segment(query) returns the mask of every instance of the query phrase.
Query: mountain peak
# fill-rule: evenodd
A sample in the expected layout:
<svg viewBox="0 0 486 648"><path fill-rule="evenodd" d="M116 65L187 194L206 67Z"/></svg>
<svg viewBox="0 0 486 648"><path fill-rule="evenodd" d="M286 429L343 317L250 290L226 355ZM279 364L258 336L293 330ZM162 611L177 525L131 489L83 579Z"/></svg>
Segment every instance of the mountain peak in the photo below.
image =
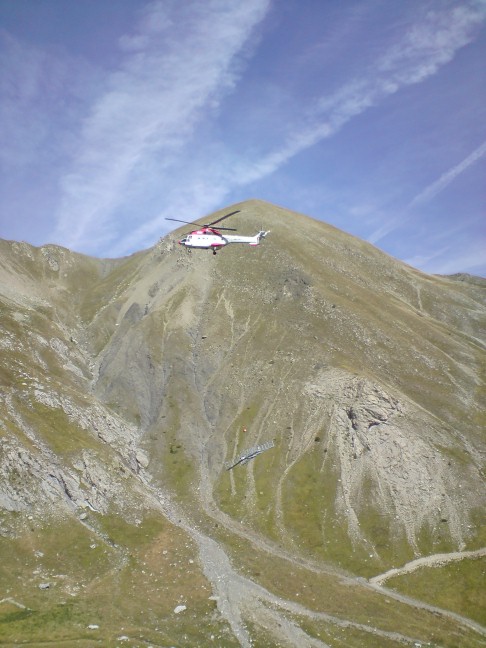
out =
<svg viewBox="0 0 486 648"><path fill-rule="evenodd" d="M456 565L458 583L475 586L473 562L482 556L484 418L485 314L483 280L463 276L437 277L423 274L360 240L329 225L260 200L249 200L216 212L211 218L237 210L231 222L243 236L262 229L272 231L258 247L228 245L215 256L203 249L190 252L177 245L177 232L161 239L153 248L119 260L94 259L56 246L33 247L15 242L0 242L0 290L2 334L0 499L3 509L0 541L13 558L18 579L2 570L16 606L45 614L67 600L88 628L99 603L114 596L113 573L123 589L123 611L131 626L153 643L163 618L167 644L187 636L186 645L202 645L211 632L227 645L319 645L318 636L332 637L342 621L360 638L353 645L366 645L368 635L396 644L389 631L451 646L450 626L465 645L474 645L481 610L453 597L422 592L422 581L439 584L448 577L449 559ZM12 616L8 640L41 641L43 632ZM415 582L416 601L366 582L396 568L394 587L406 594ZM107 611L105 641L114 641L123 619L118 608ZM267 450L229 471L225 467L249 449L262 446ZM76 628L68 618L55 622L61 643ZM49 601L31 573L51 584ZM362 608L372 598L373 602L363 624ZM158 612L140 619L147 604ZM426 571L439 554L442 567Z"/></svg>

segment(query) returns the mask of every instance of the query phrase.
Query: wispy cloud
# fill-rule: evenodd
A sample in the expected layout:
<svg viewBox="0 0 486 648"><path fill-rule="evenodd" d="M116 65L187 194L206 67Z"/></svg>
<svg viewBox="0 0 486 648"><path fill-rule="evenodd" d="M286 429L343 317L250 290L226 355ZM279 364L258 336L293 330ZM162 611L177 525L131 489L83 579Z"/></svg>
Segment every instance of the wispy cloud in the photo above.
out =
<svg viewBox="0 0 486 648"><path fill-rule="evenodd" d="M304 176L308 163L319 200L328 188L317 177L318 166L330 164L326 152L339 149L340 140L333 137L354 120L359 134L360 164L374 164L375 149L370 148L365 115L378 105L396 129L409 123L386 99L402 89L434 77L461 49L475 40L486 17L486 2L445 3L433 0L425 7L417 0L413 9L391 9L375 21L378 2L366 1L353 25L356 47L329 41L336 16L343 18L342 10L316 9L315 16L330 18L328 31L311 30L299 14L293 41L279 31L279 20L291 19L295 8L268 20L273 0L249 0L243 4L216 0L188 0L182 3L155 0L140 4L136 23L119 38L116 53L108 42L102 51L109 52L109 70L104 58L97 59L98 67L87 63L67 38L56 45L28 46L2 43L0 31L0 52L7 52L7 66L0 65L0 121L7 125L0 154L17 184L0 178L0 189L9 183L13 203L26 186L23 214L28 214L37 197L44 218L52 227L48 240L94 254L121 255L153 243L155 237L168 230L165 215L192 219L254 190L254 183L270 196L288 194L283 175L292 174L293 185L306 194L311 186ZM431 199L485 155L482 146L418 194L394 221L385 222L369 239L376 242L398 226L413 208ZM339 179L327 204L343 204ZM301 168L286 164L304 151L310 151ZM311 149L319 142L333 138L329 146ZM447 87L445 75L436 79L436 86ZM393 159L402 167L400 156L409 153L396 151ZM303 49L308 54L319 52L304 64ZM368 29L374 24L376 38L370 39ZM417 186L415 178L409 177L406 186ZM258 48L258 34L267 36ZM354 10L346 13L345 26Z"/></svg>
<svg viewBox="0 0 486 648"><path fill-rule="evenodd" d="M370 244L375 244L377 243L399 227L407 219L403 212L399 216L383 218L383 224L381 225L365 238Z"/></svg>
<svg viewBox="0 0 486 648"><path fill-rule="evenodd" d="M375 244L387 236L414 216L414 208L424 204L431 200L444 190L453 180L466 171L486 154L486 142L484 142L463 160L443 174L435 181L428 186L411 200L409 204L403 209L399 215L388 219L367 238L370 243Z"/></svg>
<svg viewBox="0 0 486 648"><path fill-rule="evenodd" d="M140 225L133 227L128 234L120 238L115 244L110 246L110 255L117 257L137 248L152 244L155 238L173 228L173 224L169 225L165 219L169 217L176 217L183 220L191 221L195 219L202 221L204 215L209 213L215 209L215 205L220 205L224 200L228 190L227 185L223 182L218 182L216 175L212 174L205 181L203 176L196 180L192 178L183 186L178 185L168 193L164 201L166 205L154 218L146 220Z"/></svg>
<svg viewBox="0 0 486 648"><path fill-rule="evenodd" d="M136 240L147 242L155 232L164 229L164 217L172 212L184 213L188 202L196 207L196 213L204 213L223 201L234 188L246 186L273 174L297 155L321 141L334 135L351 120L405 86L422 82L432 75L453 58L456 52L474 39L478 27L485 18L486 12L477 9L471 4L458 9L439 12L430 12L419 24L412 26L399 43L388 50L358 79L351 80L333 94L319 99L288 130L288 135L282 146L269 152L255 155L255 149L250 157L237 156L231 165L214 166L206 170L199 179L179 191L178 196L155 218L132 232L131 241ZM385 223L371 238L376 242L397 226L399 219ZM118 251L122 250L127 239L118 246Z"/></svg>
<svg viewBox="0 0 486 648"><path fill-rule="evenodd" d="M119 69L109 75L105 92L97 101L83 124L77 156L70 170L61 180L63 194L55 237L74 248L85 245L94 226L100 246L112 238L117 211L129 193L127 189L137 170L150 162L151 156L157 156L158 171L161 175L177 162L177 155L190 138L204 111L215 110L222 97L232 89L238 80L235 64L249 38L268 10L270 0L253 0L230 9L218 2L194 1L184 15L184 33L178 33L177 24L181 17L167 11L165 3L156 2L149 4L137 29L119 40L124 59ZM321 98L302 116L281 147L252 159L239 158L230 168L216 165L202 174L206 181L203 187L202 176L193 180L193 185L182 188L172 201L166 201L167 209L172 213L188 200L192 200L199 214L212 208L236 187L248 185L273 173L302 151L335 134L348 122L402 87L423 81L452 59L456 51L474 38L475 31L485 13L466 5L449 11L432 12L418 25L412 27L397 45L385 52L361 78L351 81L331 96ZM141 225L134 224L130 240L144 242L163 225L165 210ZM116 247L119 252L123 251L124 242L119 241Z"/></svg>
<svg viewBox="0 0 486 648"><path fill-rule="evenodd" d="M452 60L457 51L472 41L476 35L478 28L486 18L486 4L471 3L454 9L429 12L419 24L415 25L404 35L399 43L387 51L358 79L354 79L332 95L319 99L304 121L304 127L293 130L282 147L265 156L256 163L238 170L240 182L247 183L272 173L300 152L337 133L346 123L382 101L388 96L395 93L403 87L422 82L435 73L444 65Z"/></svg>
<svg viewBox="0 0 486 648"><path fill-rule="evenodd" d="M481 271L485 264L484 241L479 240L475 240L466 245L456 245L455 247L448 245L423 255L417 255L406 260L406 263L427 272L432 272L436 274L452 274L457 272L459 267L464 272L468 272L474 274Z"/></svg>
<svg viewBox="0 0 486 648"><path fill-rule="evenodd" d="M0 165L7 171L25 168L39 160L39 157L46 158L46 152L53 154L53 147L49 144L49 120L55 114L60 97L68 84L68 74L66 62L57 58L52 52L40 49L33 45L26 45L0 29Z"/></svg>
<svg viewBox="0 0 486 648"><path fill-rule="evenodd" d="M145 8L140 24L134 33L120 39L123 61L118 70L109 74L106 80L106 89L96 102L84 121L79 140L79 149L69 171L61 180L63 194L55 237L74 249L85 244L95 226L98 237L110 238L116 211L128 194L131 175L154 155L162 151L164 157L159 166L161 172L178 150L188 139L204 110L215 109L222 96L230 90L236 81L235 62L268 9L270 0L252 0L232 6L216 1L194 0L176 9L182 15L174 16L166 10L166 3L154 2ZM183 24L183 32L178 33L177 20Z"/></svg>
<svg viewBox="0 0 486 648"><path fill-rule="evenodd" d="M486 140L462 161L440 176L438 180L432 183L416 196L412 200L409 205L409 208L425 203L432 199L441 192L458 176L466 171L470 167L482 158L486 153Z"/></svg>

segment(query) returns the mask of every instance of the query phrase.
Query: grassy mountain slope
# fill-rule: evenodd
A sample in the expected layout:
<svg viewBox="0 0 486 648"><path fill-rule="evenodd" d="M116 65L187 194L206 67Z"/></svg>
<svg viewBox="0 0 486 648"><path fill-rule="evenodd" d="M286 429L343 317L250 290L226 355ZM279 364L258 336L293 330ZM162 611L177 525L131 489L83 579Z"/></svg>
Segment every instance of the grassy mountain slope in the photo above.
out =
<svg viewBox="0 0 486 648"><path fill-rule="evenodd" d="M217 254L179 249L175 232L149 250L118 260L91 259L51 245L36 249L24 244L0 242L1 348L0 502L2 555L10 557L0 569L0 642L39 641L48 636L61 645L102 644L204 645L395 646L419 641L442 646L482 646L485 614L478 578L484 559L484 487L485 281L477 278L427 276L333 227L260 201L247 201L233 220L241 233L272 230L258 248L233 245ZM224 465L249 448L272 439L275 446L246 464L227 471ZM455 593L473 587L475 599ZM378 576L394 568L393 576L382 582ZM429 563L412 563L425 556Z"/></svg>

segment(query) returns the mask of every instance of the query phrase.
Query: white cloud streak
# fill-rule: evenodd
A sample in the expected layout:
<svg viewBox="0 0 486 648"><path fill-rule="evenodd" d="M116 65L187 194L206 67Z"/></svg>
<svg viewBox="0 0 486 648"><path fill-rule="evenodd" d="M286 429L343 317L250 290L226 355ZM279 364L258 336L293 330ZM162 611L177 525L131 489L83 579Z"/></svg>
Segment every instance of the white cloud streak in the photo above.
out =
<svg viewBox="0 0 486 648"><path fill-rule="evenodd" d="M305 117L299 121L307 124L291 131L282 147L250 161L237 158L230 167L216 168L205 173L212 173L205 183L196 183L187 188L156 217L131 233L130 241L148 242L150 236L164 227L164 217L176 212L183 213L189 202L196 206L196 213L205 213L221 202L230 191L237 187L245 186L271 175L297 155L321 141L334 135L347 123L401 88L424 81L452 59L457 51L473 40L478 27L485 18L485 12L470 5L442 12L430 12L421 23L412 27L397 45L388 50L363 76L348 83L333 95L319 99ZM395 228L400 221L400 217L386 223L370 237L371 242L378 241ZM127 239L116 247L119 253L130 243ZM213 188L208 192L208 185Z"/></svg>
<svg viewBox="0 0 486 648"><path fill-rule="evenodd" d="M484 142L463 160L452 168L440 176L438 180L432 183L416 196L412 200L403 210L399 215L387 221L370 235L366 238L370 243L375 244L386 237L392 232L401 226L413 216L412 212L415 207L422 205L433 199L461 174L468 170L471 166L478 162L486 153L486 142Z"/></svg>
<svg viewBox="0 0 486 648"><path fill-rule="evenodd" d="M244 3L223 3L218 0L193 0L176 9L183 24L183 33L179 34L165 3L155 1L146 6L140 26L134 33L119 39L124 60L119 69L108 76L106 92L100 97L83 123L78 152L70 170L61 180L63 197L58 216L58 224L54 237L70 247L83 246L90 238L92 228L96 228L96 237L112 238L114 213L123 201L132 174L151 155L163 151L166 163L188 139L203 112L215 108L222 95L231 90L237 79L234 69L235 62L268 9L270 0L250 0Z"/></svg>
<svg viewBox="0 0 486 648"><path fill-rule="evenodd" d="M461 162L440 176L438 180L434 182L427 187L410 202L409 208L425 203L432 199L441 192L457 177L482 158L486 153L486 140Z"/></svg>
<svg viewBox="0 0 486 648"><path fill-rule="evenodd" d="M41 156L44 160L46 150L52 153L52 145L49 146L49 114L55 111L67 82L68 75L66 62L57 58L50 51L42 51L34 46L21 43L5 31L0 31L0 166L8 173L36 163ZM81 71L76 69L77 75Z"/></svg>
<svg viewBox="0 0 486 648"><path fill-rule="evenodd" d="M167 193L164 210L151 219L144 216L135 220L129 237L120 241L118 231L124 229L116 222L126 202L135 200L137 179L147 170L151 178L168 176L184 159L183 151L203 119L217 111L224 97L237 86L242 70L241 66L252 38L268 12L272 0L248 0L244 4L215 0L189 0L183 4L154 1L144 7L138 27L119 39L121 63L117 70L106 74L103 93L93 102L83 119L73 157L59 183L62 195L56 214L57 225L50 238L74 249L106 250L124 254L138 244L147 245L154 232L161 229L164 216L183 208L192 199L196 213L205 213L217 207L232 190L262 179L272 174L300 153L335 134L350 121L406 86L423 82L454 58L457 51L472 41L485 17L486 5L470 2L457 7L430 12L406 32L400 41L381 56L360 77L345 84L334 94L318 99L310 109L288 128L288 136L281 146L265 154L251 154L246 160L242 149L233 164L212 162L211 166L193 174L190 186L185 186L179 177L177 191ZM415 199L415 203L431 198L484 154L481 147L460 165L443 176ZM371 236L376 242L397 225L394 220Z"/></svg>
<svg viewBox="0 0 486 648"><path fill-rule="evenodd" d="M485 264L484 241L475 240L465 247L459 245L455 247L447 246L441 248L426 255L415 256L405 261L407 263L426 272L431 272L435 274L444 274L444 275L456 273L458 268L461 268L461 272L467 272L473 274L477 273Z"/></svg>
<svg viewBox="0 0 486 648"><path fill-rule="evenodd" d="M398 217L390 218L386 219L384 223L378 228L371 233L366 239L370 243L374 245L387 236L405 222L406 217L402 212Z"/></svg>
<svg viewBox="0 0 486 648"><path fill-rule="evenodd" d="M308 115L308 125L293 132L283 147L271 153L258 162L238 171L239 183L244 184L257 180L272 173L302 151L335 134L349 121L403 87L422 82L437 72L440 68L453 59L456 52L474 39L479 25L484 21L486 14L486 5L474 3L445 11L430 11L423 22L412 27L398 44L385 53L362 77L347 84L332 96L324 97L316 103L312 114Z"/></svg>

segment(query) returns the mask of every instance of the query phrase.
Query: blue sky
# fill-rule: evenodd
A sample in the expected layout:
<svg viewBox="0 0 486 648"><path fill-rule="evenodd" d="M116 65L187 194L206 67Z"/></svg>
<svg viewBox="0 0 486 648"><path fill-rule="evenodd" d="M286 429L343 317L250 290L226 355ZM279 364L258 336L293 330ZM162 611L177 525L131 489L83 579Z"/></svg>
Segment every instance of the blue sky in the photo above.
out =
<svg viewBox="0 0 486 648"><path fill-rule="evenodd" d="M50 241L94 256L119 257L150 246L174 227L165 217L193 220L241 200L261 198L334 225L429 273L467 272L486 276L486 0L244 0L81 0L0 0L0 237L41 245Z"/></svg>

